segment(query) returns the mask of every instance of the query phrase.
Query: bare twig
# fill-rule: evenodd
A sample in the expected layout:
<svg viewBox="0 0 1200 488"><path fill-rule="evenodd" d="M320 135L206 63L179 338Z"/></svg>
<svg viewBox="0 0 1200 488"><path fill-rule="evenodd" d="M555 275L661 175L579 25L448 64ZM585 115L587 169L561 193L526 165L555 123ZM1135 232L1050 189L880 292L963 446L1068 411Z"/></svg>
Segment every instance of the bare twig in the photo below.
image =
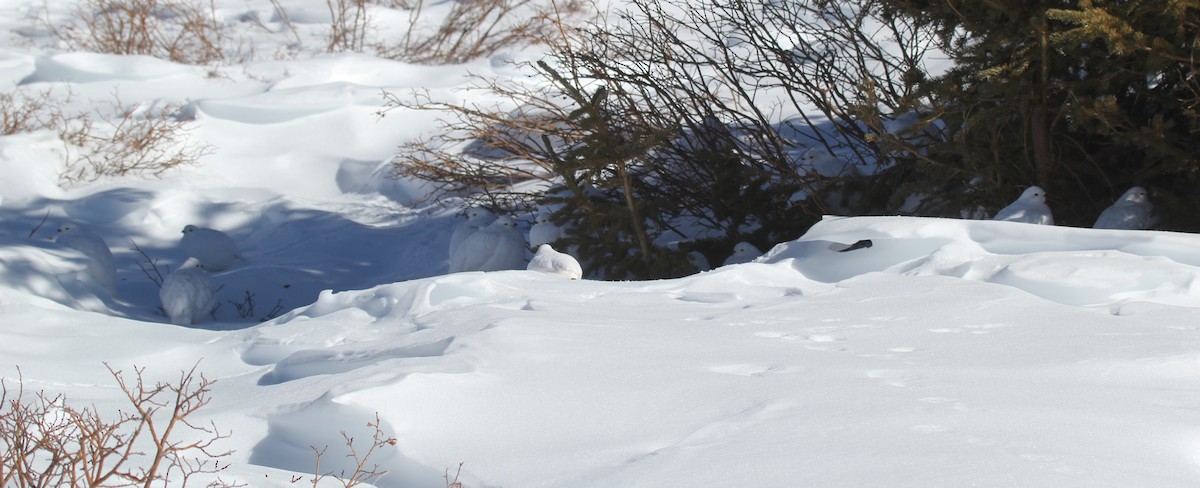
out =
<svg viewBox="0 0 1200 488"><path fill-rule="evenodd" d="M31 231L28 237L33 238L41 227L44 225L47 220L51 210L48 209L43 217L35 227Z"/></svg>
<svg viewBox="0 0 1200 488"><path fill-rule="evenodd" d="M449 470L447 469L445 470L444 477L446 484L446 488L463 488L463 484L459 480L464 462L459 462L456 472L452 481L449 475Z"/></svg>
<svg viewBox="0 0 1200 488"><path fill-rule="evenodd" d="M340 433L349 452L344 456L349 459L353 465L353 470L342 470L336 473L332 471L321 471L321 461L328 450L328 446L318 450L315 446L310 446L314 454L314 467L313 476L310 480L314 488L323 480L330 477L336 478L344 488L349 488L365 483L374 484L388 473L379 464L371 462L371 458L377 450L387 446L393 446L397 444L397 439L385 435L382 429L379 414L376 413L374 422L368 422L367 426L373 429L371 441L365 452L360 452L360 446L356 445L355 439L344 431ZM304 478L294 476L291 482L296 483Z"/></svg>
<svg viewBox="0 0 1200 488"><path fill-rule="evenodd" d="M161 288L164 277L157 266L157 259L150 256L131 239L130 239L133 249L143 257L143 261L136 262L138 266L146 277L152 281L157 287Z"/></svg>

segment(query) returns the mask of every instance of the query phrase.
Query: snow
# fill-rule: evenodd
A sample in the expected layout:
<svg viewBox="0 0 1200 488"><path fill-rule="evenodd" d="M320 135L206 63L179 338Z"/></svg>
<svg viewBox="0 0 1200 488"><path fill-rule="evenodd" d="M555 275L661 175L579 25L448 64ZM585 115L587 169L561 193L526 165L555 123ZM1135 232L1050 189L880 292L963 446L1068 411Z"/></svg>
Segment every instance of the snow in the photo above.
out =
<svg viewBox="0 0 1200 488"><path fill-rule="evenodd" d="M256 487L284 487L313 470L313 448L330 447L321 465L333 471L348 466L342 432L362 440L377 413L385 433L398 439L371 458L390 472L377 487L444 487L443 472L461 464L466 487L842 486L1196 487L1200 472L1200 236L1170 232L1073 228L1011 222L899 217L828 217L799 238L775 246L758 259L678 279L643 282L575 280L524 270L447 274L449 242L462 209L432 204L420 182L388 179L387 163L398 145L437 127L433 114L397 112L379 120L380 92L424 87L446 97L465 84L467 72L508 74L512 68L494 60L444 67L415 66L358 54L325 54L320 39L308 39L307 55L208 69L141 57L54 51L13 37L0 44L0 77L30 93L71 85L70 111L109 110L114 90L125 103L190 106L196 116L188 139L213 145L215 152L160 179L119 178L61 188L56 181L65 150L51 130L3 136L0 145L0 378L114 414L125 406L104 363L119 369L143 367L149 379L170 381L192 366L214 380L212 402L196 415L232 434L221 446L235 451L222 478ZM219 289L215 319L188 327L169 324L160 307L151 261L166 274L184 263L178 232L187 224L225 230L245 259L210 278ZM108 241L118 268L115 298L78 279L90 266L86 256L46 240L67 219ZM285 2L290 19L302 28L326 22L320 2ZM41 4L15 0L1 8L15 13ZM245 7L272 17L269 3ZM14 33L26 27L10 19L2 24ZM872 246L838 252L865 238Z"/></svg>

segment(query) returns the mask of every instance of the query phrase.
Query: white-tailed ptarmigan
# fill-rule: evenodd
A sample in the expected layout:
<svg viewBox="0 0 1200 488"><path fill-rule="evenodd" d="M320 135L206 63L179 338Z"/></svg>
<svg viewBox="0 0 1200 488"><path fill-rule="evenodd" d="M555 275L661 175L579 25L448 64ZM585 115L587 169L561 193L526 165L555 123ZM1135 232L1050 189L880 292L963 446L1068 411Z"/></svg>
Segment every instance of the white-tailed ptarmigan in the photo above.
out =
<svg viewBox="0 0 1200 488"><path fill-rule="evenodd" d="M1123 229L1142 230L1150 228L1154 223L1153 206L1149 201L1149 196L1146 188L1135 186L1125 192L1121 198L1102 212L1092 227L1098 229Z"/></svg>
<svg viewBox="0 0 1200 488"><path fill-rule="evenodd" d="M568 254L562 253L554 250L550 244L541 244L527 266L527 270L549 273L563 276L572 280L577 280L582 279L582 269L578 261L573 257Z"/></svg>
<svg viewBox="0 0 1200 488"><path fill-rule="evenodd" d="M215 293L211 279L198 259L191 257L182 265L164 278L158 294L164 311L172 324L180 325L190 325L202 321L205 315L210 313L214 305Z"/></svg>
<svg viewBox="0 0 1200 488"><path fill-rule="evenodd" d="M708 260L704 254L698 251L692 251L687 254L687 261L700 272L710 270L711 266Z"/></svg>
<svg viewBox="0 0 1200 488"><path fill-rule="evenodd" d="M182 231L183 235L180 241L181 247L186 257L196 258L205 270L215 272L224 270L242 258L233 239L222 231L190 225L186 225Z"/></svg>
<svg viewBox="0 0 1200 488"><path fill-rule="evenodd" d="M534 222L529 231L528 239L530 248L537 249L543 244L551 244L558 240L562 235L561 229L550 220L551 212L547 209L541 208L536 215Z"/></svg>
<svg viewBox="0 0 1200 488"><path fill-rule="evenodd" d="M103 239L73 223L63 225L57 229L57 234L50 239L58 244L78 251L85 255L89 260L88 272L92 279L111 296L116 296L116 274L114 257L109 247Z"/></svg>
<svg viewBox="0 0 1200 488"><path fill-rule="evenodd" d="M459 252L462 245L469 236L490 224L496 219L495 215L487 209L480 207L472 207L466 211L467 220L456 227L451 237L449 248L449 272L453 273L467 270L463 266L463 254Z"/></svg>
<svg viewBox="0 0 1200 488"><path fill-rule="evenodd" d="M738 243L734 246L733 253L724 261L723 265L740 264L752 261L763 254L757 247L747 242L743 241Z"/></svg>
<svg viewBox="0 0 1200 488"><path fill-rule="evenodd" d="M526 268L525 255L528 250L524 236L516 227L515 221L510 216L501 216L489 225L470 235L463 243L460 248L462 271L484 271L517 270Z"/></svg>
<svg viewBox="0 0 1200 488"><path fill-rule="evenodd" d="M1046 225L1054 225L1053 217L1049 208L1046 204L1046 192L1038 186L1031 186L1025 190L1017 200L998 211L992 220L1021 222Z"/></svg>

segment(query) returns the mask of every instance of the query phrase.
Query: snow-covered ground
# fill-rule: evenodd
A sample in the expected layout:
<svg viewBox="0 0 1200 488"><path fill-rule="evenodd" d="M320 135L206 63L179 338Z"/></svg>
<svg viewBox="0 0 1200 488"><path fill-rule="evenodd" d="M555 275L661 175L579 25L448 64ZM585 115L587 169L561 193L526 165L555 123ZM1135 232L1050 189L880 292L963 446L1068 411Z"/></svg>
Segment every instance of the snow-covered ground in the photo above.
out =
<svg viewBox="0 0 1200 488"><path fill-rule="evenodd" d="M148 378L169 381L194 365L214 383L211 403L196 415L232 434L221 446L235 451L222 478L256 487L286 486L313 469L313 448L329 447L322 470L346 468L344 433L363 440L378 413L385 433L398 441L371 457L389 471L378 487L444 486L443 471L463 464L461 481L468 487L662 487L793 486L818 487L1195 487L1200 473L1200 237L1180 233L1081 229L1002 222L889 217L828 218L794 241L781 243L756 261L671 280L644 282L573 281L529 271L447 274L447 247L460 209L429 204L419 183L388 179L386 163L398 145L436 127L432 114L395 112L379 120L382 92L424 88L449 97L467 73L506 73L505 55L449 67L415 66L358 54L324 54L318 37L307 54L210 69L152 59L50 49L23 16L42 2L0 1L0 24L11 34L0 47L0 81L29 92L70 89L72 110L107 108L116 92L123 103L183 105L195 116L188 139L213 146L212 153L159 179L122 178L61 188L63 147L51 131L0 137L0 378L112 413L125 405L104 363L126 371L142 366ZM188 224L225 230L239 244L244 260L211 277L220 288L215 319L190 327L170 325L160 309L157 286L146 276L147 256L166 272L183 263L178 240ZM116 257L117 297L109 298L89 279L85 255L47 240L67 221L105 238ZM317 31L324 2L282 0L293 21ZM253 11L271 27L270 1L221 5L230 20ZM872 246L843 253L836 250L865 238ZM264 30L254 43L270 46Z"/></svg>

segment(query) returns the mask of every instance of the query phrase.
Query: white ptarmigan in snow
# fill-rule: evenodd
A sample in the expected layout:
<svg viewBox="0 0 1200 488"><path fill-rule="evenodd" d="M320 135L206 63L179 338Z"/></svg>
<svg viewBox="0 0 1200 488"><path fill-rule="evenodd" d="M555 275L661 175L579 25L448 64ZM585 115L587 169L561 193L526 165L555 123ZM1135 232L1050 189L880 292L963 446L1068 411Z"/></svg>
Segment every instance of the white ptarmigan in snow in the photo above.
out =
<svg viewBox="0 0 1200 488"><path fill-rule="evenodd" d="M550 244L562 237L562 230L550 220L551 212L547 209L541 207L535 217L534 224L530 227L528 238L530 248L537 249L543 244Z"/></svg>
<svg viewBox="0 0 1200 488"><path fill-rule="evenodd" d="M215 293L211 279L198 259L191 257L182 265L164 278L159 291L159 296L163 309L171 323L178 325L191 325L202 321L205 315L210 313L214 305Z"/></svg>
<svg viewBox="0 0 1200 488"><path fill-rule="evenodd" d="M528 270L560 275L573 280L577 280L582 279L582 269L578 261L570 255L554 250L550 244L541 244L527 266Z"/></svg>
<svg viewBox="0 0 1200 488"><path fill-rule="evenodd" d="M467 220L456 227L451 237L449 248L449 272L453 273L467 270L463 266L463 255L459 252L462 245L469 236L495 221L496 217L491 211L481 207L472 207L466 211Z"/></svg>
<svg viewBox="0 0 1200 488"><path fill-rule="evenodd" d="M736 244L732 254L724 261L723 265L740 264L752 261L763 254L756 246L744 241Z"/></svg>
<svg viewBox="0 0 1200 488"><path fill-rule="evenodd" d="M711 265L705 255L698 251L692 251L687 254L687 261L694 266L699 271L707 271L711 269Z"/></svg>
<svg viewBox="0 0 1200 488"><path fill-rule="evenodd" d="M1025 190L1017 200L1002 209L994 216L992 220L1021 222L1046 225L1054 225L1052 214L1046 203L1046 192L1038 186L1031 186Z"/></svg>
<svg viewBox="0 0 1200 488"><path fill-rule="evenodd" d="M1098 229L1125 229L1142 230L1150 228L1155 222L1153 215L1153 206L1149 201L1149 196L1146 188L1135 186L1125 192L1121 198L1102 212L1092 227Z"/></svg>
<svg viewBox="0 0 1200 488"><path fill-rule="evenodd" d="M461 256L461 271L484 271L517 270L526 268L525 254L528 250L524 236L516 227L515 221L510 216L501 216L489 225L473 233L466 239L458 250Z"/></svg>
<svg viewBox="0 0 1200 488"><path fill-rule="evenodd" d="M116 274L114 257L109 247L103 239L73 223L63 225L57 229L57 234L50 239L58 244L78 251L84 254L89 260L88 272L92 279L111 296L116 295Z"/></svg>
<svg viewBox="0 0 1200 488"><path fill-rule="evenodd" d="M216 272L225 270L235 262L242 259L236 244L232 238L223 232L218 230L190 225L183 228L180 244L186 256L190 258L196 258L205 270Z"/></svg>

